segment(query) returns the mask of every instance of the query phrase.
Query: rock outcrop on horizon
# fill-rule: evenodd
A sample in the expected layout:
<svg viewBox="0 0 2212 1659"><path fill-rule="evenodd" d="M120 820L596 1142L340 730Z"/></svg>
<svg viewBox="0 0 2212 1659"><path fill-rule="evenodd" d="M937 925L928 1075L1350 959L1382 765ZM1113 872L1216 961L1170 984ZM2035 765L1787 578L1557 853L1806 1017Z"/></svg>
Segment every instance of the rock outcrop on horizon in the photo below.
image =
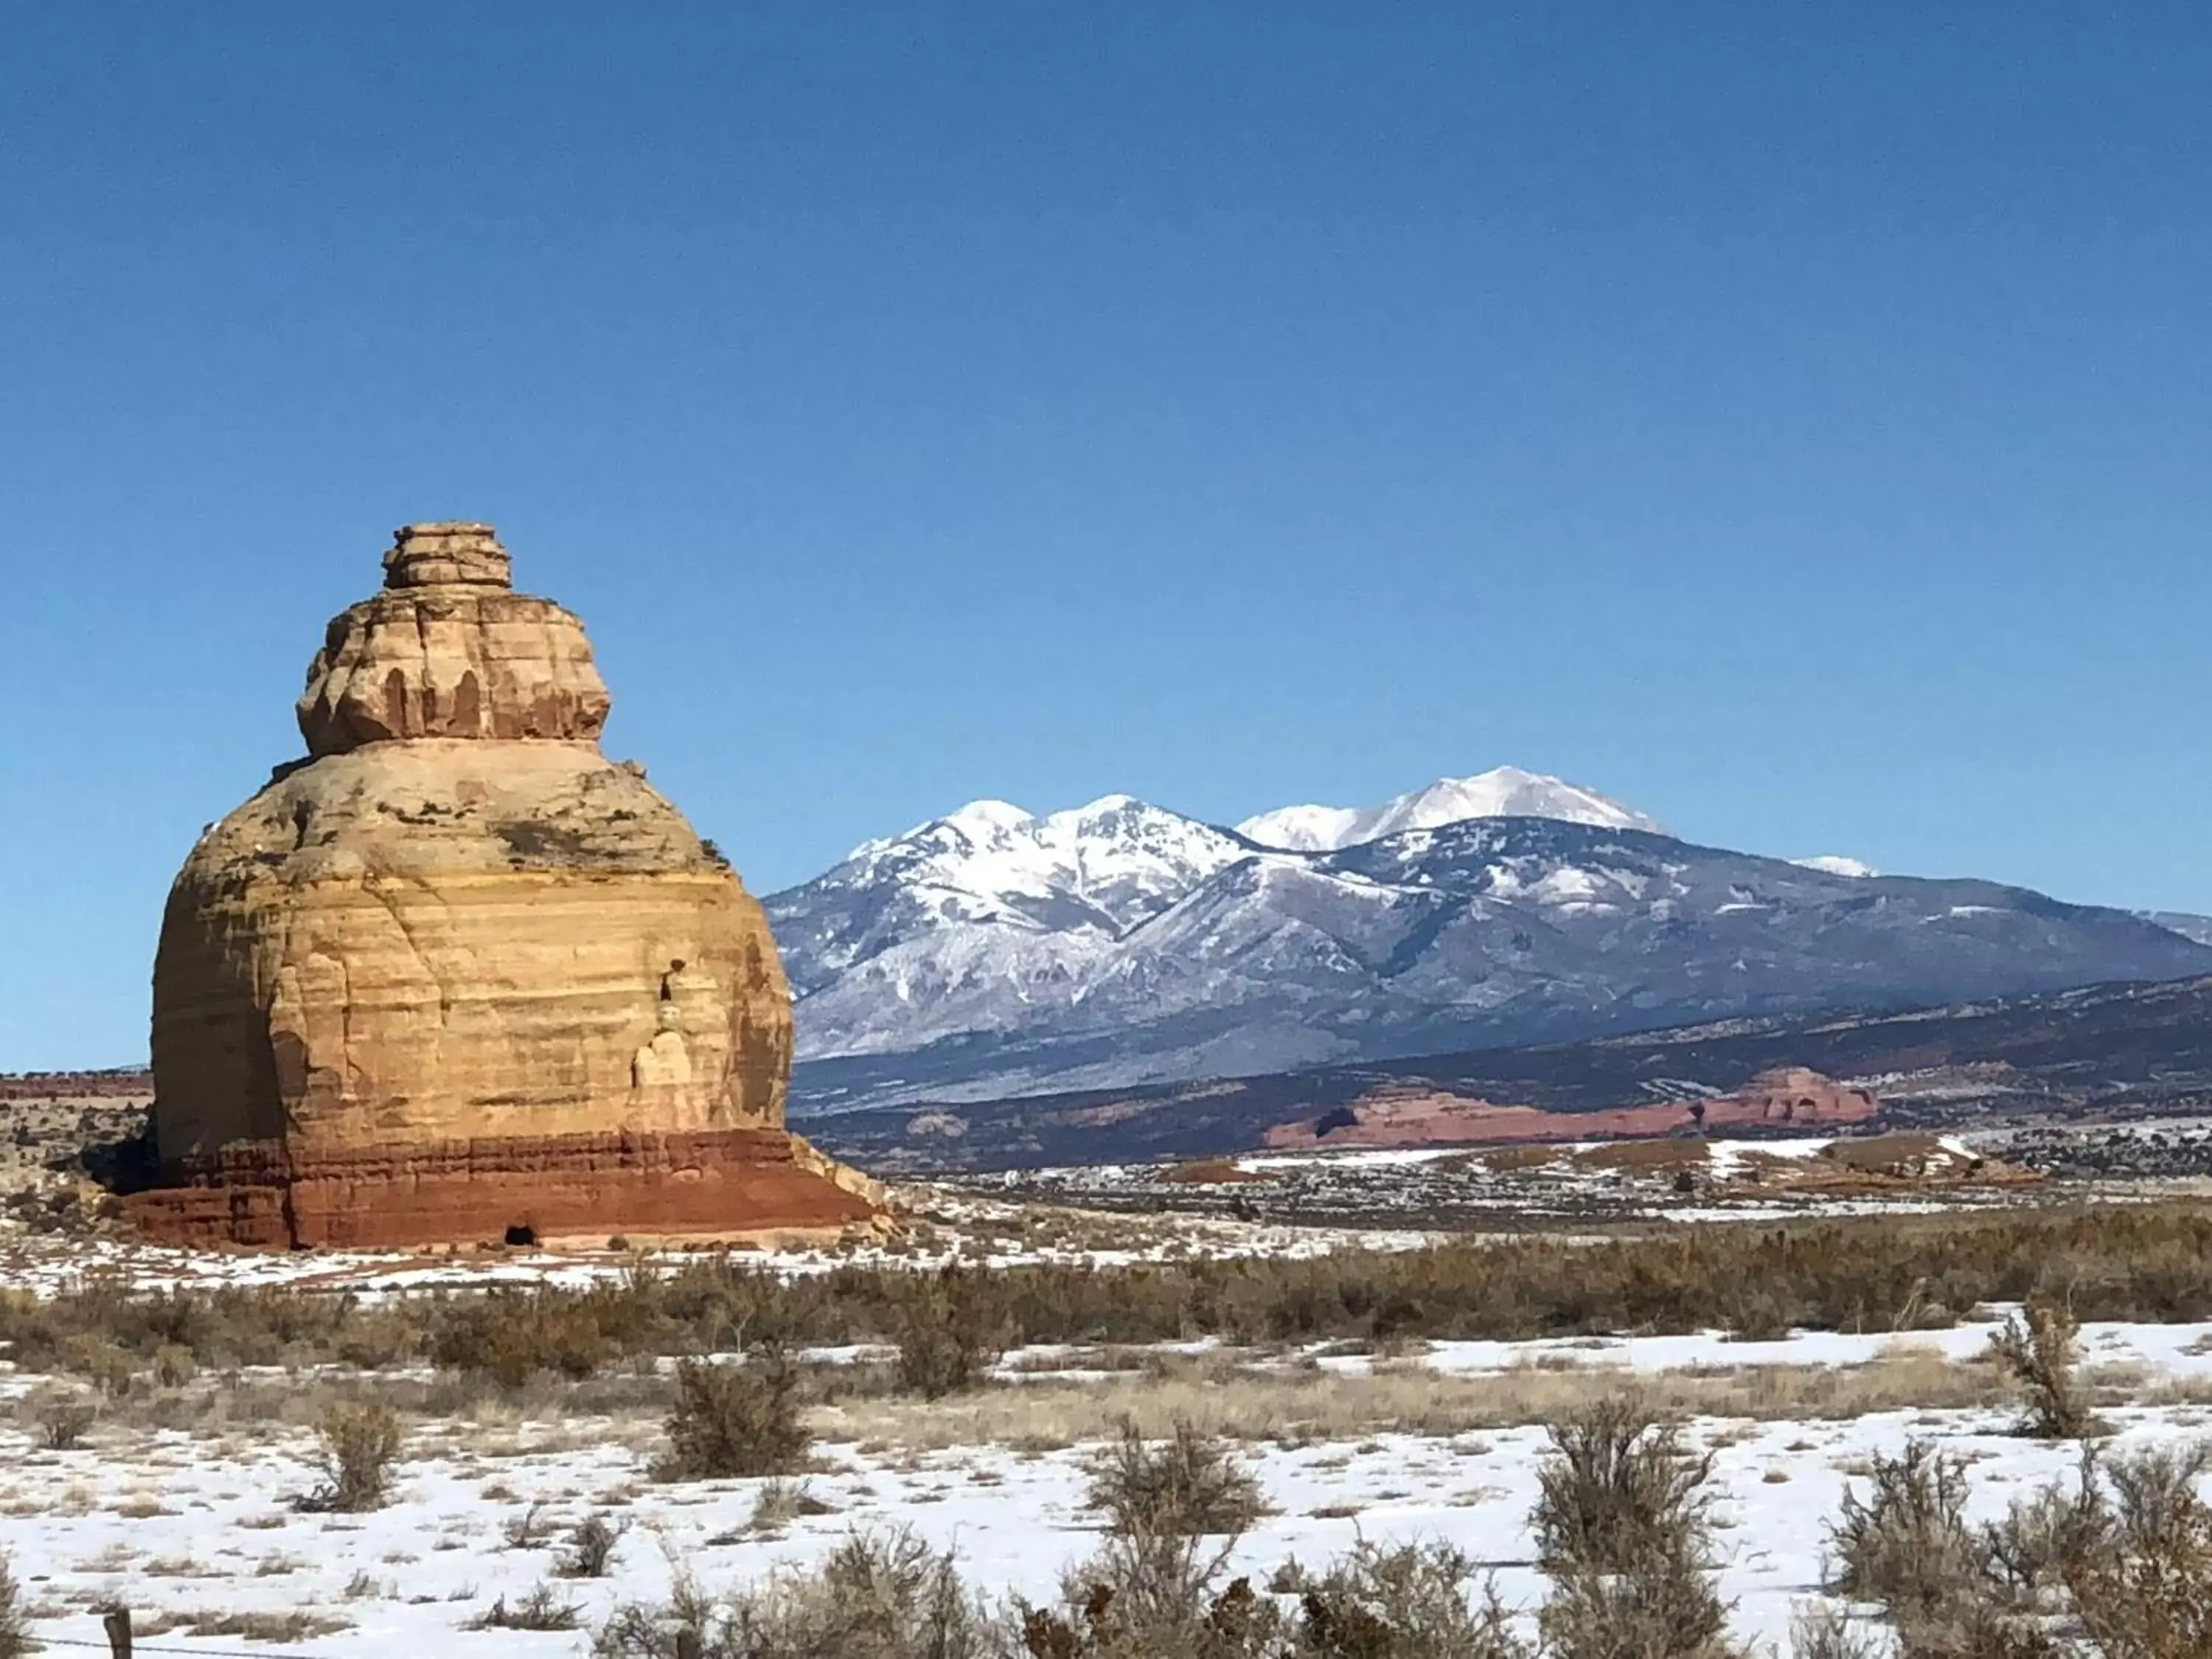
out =
<svg viewBox="0 0 2212 1659"><path fill-rule="evenodd" d="M161 1177L129 1202L149 1231L179 1239L290 1246L765 1231L839 1226L872 1215L878 1194L784 1131L792 1039L789 990L760 904L634 763L611 763L598 747L610 702L579 620L551 602L511 591L507 555L486 525L436 524L403 528L386 561L385 590L333 619L296 711L311 758L279 768L268 787L203 836L174 884L165 915L155 975L153 1134Z"/></svg>

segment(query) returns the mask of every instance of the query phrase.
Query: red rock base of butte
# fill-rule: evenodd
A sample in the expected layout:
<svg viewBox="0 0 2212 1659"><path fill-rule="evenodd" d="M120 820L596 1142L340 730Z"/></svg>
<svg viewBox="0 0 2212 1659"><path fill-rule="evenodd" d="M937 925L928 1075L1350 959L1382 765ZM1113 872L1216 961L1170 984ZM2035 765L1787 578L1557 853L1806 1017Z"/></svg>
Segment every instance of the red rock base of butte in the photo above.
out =
<svg viewBox="0 0 2212 1659"><path fill-rule="evenodd" d="M877 1214L872 1185L831 1164L796 1137L771 1130L715 1130L662 1134L582 1134L539 1139L509 1138L303 1156L275 1141L233 1143L214 1156L162 1171L160 1185L125 1195L125 1207L143 1232L164 1242L199 1247L393 1249L451 1242L587 1243L674 1235L741 1237L840 1229Z"/></svg>

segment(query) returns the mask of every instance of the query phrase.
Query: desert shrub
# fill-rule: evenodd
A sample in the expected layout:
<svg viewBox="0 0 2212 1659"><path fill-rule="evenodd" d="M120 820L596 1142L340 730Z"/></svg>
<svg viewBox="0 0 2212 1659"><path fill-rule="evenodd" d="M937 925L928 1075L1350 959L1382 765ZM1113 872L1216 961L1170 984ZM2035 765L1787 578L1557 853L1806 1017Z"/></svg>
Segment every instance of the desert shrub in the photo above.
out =
<svg viewBox="0 0 2212 1659"><path fill-rule="evenodd" d="M21 1593L7 1556L0 1553L0 1659L19 1659L35 1651L31 1637L28 1617L22 1605Z"/></svg>
<svg viewBox="0 0 2212 1659"><path fill-rule="evenodd" d="M98 1408L88 1396L57 1390L33 1395L26 1403L27 1413L37 1430L40 1442L49 1450L64 1451L79 1449L98 1416Z"/></svg>
<svg viewBox="0 0 2212 1659"><path fill-rule="evenodd" d="M2070 1580L2080 1623L2102 1659L2200 1659L2212 1652L2212 1512L2193 1504L2136 1546L2080 1565Z"/></svg>
<svg viewBox="0 0 2212 1659"><path fill-rule="evenodd" d="M444 1307L431 1346L431 1358L441 1366L484 1377L504 1389L518 1389L538 1374L550 1372L574 1379L587 1378L615 1356L615 1347L604 1326L607 1297L546 1291L517 1291L501 1290Z"/></svg>
<svg viewBox="0 0 2212 1659"><path fill-rule="evenodd" d="M1966 1496L1964 1465L1916 1442L1898 1459L1875 1459L1870 1498L1849 1493L1830 1534L1838 1591L1881 1603L1894 1626L1898 1659L2173 1659L2212 1654L2212 1512L2195 1490L2212 1456L2203 1444L2135 1451L2103 1464L2086 1444L2074 1486L2057 1480L2013 1504L2005 1519L1973 1534L1961 1519ZM1799 1659L1830 1659L1828 1649L1801 1643Z"/></svg>
<svg viewBox="0 0 2212 1659"><path fill-rule="evenodd" d="M1875 1456L1870 1473L1872 1492L1863 1501L1854 1489L1846 1492L1838 1516L1830 1526L1831 1589L1855 1600L1878 1602L1900 1624L1921 1616L1939 1614L1966 1601L1982 1599L1986 1577L1981 1541L1963 1517L1968 1487L1964 1463L1923 1441L1913 1441L1895 1458Z"/></svg>
<svg viewBox="0 0 2212 1659"><path fill-rule="evenodd" d="M2198 1488L2212 1461L2212 1443L2199 1439L2180 1448L2147 1448L2112 1456L2103 1470L2114 1494L2113 1514L2121 1547L2137 1553L2154 1553L2169 1539L2182 1534L2203 1518L2206 1507Z"/></svg>
<svg viewBox="0 0 2212 1659"><path fill-rule="evenodd" d="M2098 1484L2096 1453L2084 1442L2076 1481L2071 1488L2056 1480L2012 1502L2004 1518L1981 1529L1983 1571L2002 1583L2015 1600L2032 1604L2063 1588L2069 1573L2111 1547L2115 1523Z"/></svg>
<svg viewBox="0 0 2212 1659"><path fill-rule="evenodd" d="M491 1606L464 1624L463 1628L478 1631L499 1629L540 1632L575 1630L580 1620L580 1609L576 1604L561 1600L549 1584L540 1584L510 1605L503 1595L496 1598Z"/></svg>
<svg viewBox="0 0 2212 1659"><path fill-rule="evenodd" d="M1005 1322L987 1285L988 1274L948 1266L935 1276L899 1311L897 1376L902 1387L931 1400L980 1387L1006 1347Z"/></svg>
<svg viewBox="0 0 2212 1659"><path fill-rule="evenodd" d="M722 1609L704 1592L687 1567L678 1562L668 1601L658 1604L629 1601L617 1606L595 1635L592 1651L597 1659L735 1659L738 1650L721 1640L726 1631Z"/></svg>
<svg viewBox="0 0 2212 1659"><path fill-rule="evenodd" d="M579 1523L570 1534L568 1548L555 1566L556 1575L566 1578L599 1578L607 1576L613 1553L625 1528L611 1522L604 1515L593 1514Z"/></svg>
<svg viewBox="0 0 2212 1659"><path fill-rule="evenodd" d="M548 1529L544 1523L544 1504L534 1501L526 1506L520 1514L510 1516L502 1523L501 1533L506 1548L520 1550L533 1550L542 1547L547 1541Z"/></svg>
<svg viewBox="0 0 2212 1659"><path fill-rule="evenodd" d="M197 1364L191 1349L181 1344L167 1343L157 1347L154 1358L154 1373L157 1384L165 1389L182 1388L191 1381L197 1373Z"/></svg>
<svg viewBox="0 0 2212 1659"><path fill-rule="evenodd" d="M854 1535L810 1571L785 1570L728 1601L716 1603L680 1571L671 1602L659 1607L632 1605L619 1608L596 1638L594 1652L605 1659L673 1659L688 1650L704 1659L988 1659L1000 1650L982 1604L963 1581L951 1554L934 1552L909 1531Z"/></svg>
<svg viewBox="0 0 2212 1659"><path fill-rule="evenodd" d="M1954 1324L1979 1304L2065 1301L2079 1318L2176 1321L2212 1318L2212 1213L2184 1204L1706 1227L1591 1243L1541 1237L1468 1240L1406 1253L1347 1251L1304 1261L1194 1261L1094 1266L1036 1262L972 1276L960 1293L982 1332L1013 1343L1142 1343L1210 1334L1237 1340L1522 1338L1595 1333L1916 1328ZM921 1327L915 1311L937 1294L930 1276L892 1267L852 1267L786 1280L738 1255L705 1256L585 1289L468 1291L366 1308L352 1297L275 1288L128 1294L94 1279L48 1299L0 1294L0 1344L24 1371L77 1370L106 1385L153 1370L163 1344L188 1348L200 1370L328 1360L376 1367L422 1352L448 1369L517 1387L538 1373L580 1376L637 1355L687 1356L761 1345L898 1341Z"/></svg>
<svg viewBox="0 0 2212 1659"><path fill-rule="evenodd" d="M1492 1585L1477 1583L1476 1565L1458 1552L1441 1544L1384 1548L1364 1540L1320 1579L1305 1582L1299 1595L1294 1652L1297 1659L1525 1659L1528 1651Z"/></svg>
<svg viewBox="0 0 2212 1659"><path fill-rule="evenodd" d="M1539 1498L1531 1519L1545 1569L1588 1569L1601 1573L1627 1572L1656 1550L1694 1559L1705 1553L1709 1531L1704 1488L1711 1474L1712 1458L1692 1455L1681 1444L1678 1427L1659 1424L1631 1396L1601 1401L1549 1431L1550 1449L1539 1472Z"/></svg>
<svg viewBox="0 0 2212 1659"><path fill-rule="evenodd" d="M87 1334L70 1338L65 1346L67 1369L86 1378L93 1386L112 1401L128 1399L137 1389L137 1376L130 1352L101 1337Z"/></svg>
<svg viewBox="0 0 2212 1659"><path fill-rule="evenodd" d="M2021 1431L2040 1439L2076 1438L2092 1431L2097 1425L2076 1376L2076 1351L2080 1325L2069 1307L2050 1301L2030 1301L2022 1316L2010 1314L1990 1339L1990 1355L2022 1394L2025 1408Z"/></svg>
<svg viewBox="0 0 2212 1659"><path fill-rule="evenodd" d="M1065 1575L1057 1604L1040 1607L1017 1601L1011 1619L1018 1641L1015 1653L1039 1659L1278 1659L1289 1638L1289 1626L1280 1608L1243 1578L1220 1583L1228 1548L1187 1535L1114 1532L1092 1558Z"/></svg>
<svg viewBox="0 0 2212 1659"><path fill-rule="evenodd" d="M833 1506L816 1496L805 1483L774 1478L763 1483L757 1493L748 1526L755 1531L774 1531L802 1516L831 1514Z"/></svg>
<svg viewBox="0 0 2212 1659"><path fill-rule="evenodd" d="M368 1401L331 1408L319 1427L319 1459L324 1476L324 1485L301 1502L304 1509L343 1513L361 1513L381 1507L388 1493L392 1469L402 1445L402 1426L396 1413L382 1402Z"/></svg>
<svg viewBox="0 0 2212 1659"><path fill-rule="evenodd" d="M1922 1611L1900 1619L1896 1627L1896 1659L2088 1659L2074 1652L2048 1625L2039 1620L2011 1613L1987 1596L1972 1598L1949 1608Z"/></svg>
<svg viewBox="0 0 2212 1659"><path fill-rule="evenodd" d="M1202 1434L1186 1421L1177 1421L1170 1439L1146 1443L1133 1423L1125 1423L1119 1439L1096 1461L1088 1499L1089 1507L1104 1513L1116 1533L1131 1537L1177 1537L1242 1534L1264 1512L1259 1485L1224 1441Z"/></svg>
<svg viewBox="0 0 2212 1659"><path fill-rule="evenodd" d="M653 1467L656 1478L671 1480L744 1477L787 1473L801 1463L811 1438L801 1420L793 1373L780 1354L757 1355L738 1365L686 1360L678 1364L676 1378L677 1399L665 1422L670 1449Z"/></svg>
<svg viewBox="0 0 2212 1659"><path fill-rule="evenodd" d="M1708 1496L1713 1458L1685 1449L1675 1425L1657 1424L1632 1396L1601 1402L1549 1431L1551 1447L1539 1471L1539 1498L1531 1518L1541 1564L1553 1587L1537 1619L1545 1651L1559 1659L1715 1659L1731 1651L1725 1643L1726 1608L1713 1583Z"/></svg>
<svg viewBox="0 0 2212 1659"><path fill-rule="evenodd" d="M1553 1573L1553 1589L1538 1613L1538 1628L1547 1659L1727 1659L1737 1651L1726 1641L1726 1608L1699 1562L1668 1553L1652 1552L1623 1571L1605 1572L1582 1566L1562 1567Z"/></svg>
<svg viewBox="0 0 2212 1659"><path fill-rule="evenodd" d="M1874 1635L1840 1608L1827 1603L1802 1604L1794 1610L1790 1627L1790 1659L1879 1659L1880 1647Z"/></svg>

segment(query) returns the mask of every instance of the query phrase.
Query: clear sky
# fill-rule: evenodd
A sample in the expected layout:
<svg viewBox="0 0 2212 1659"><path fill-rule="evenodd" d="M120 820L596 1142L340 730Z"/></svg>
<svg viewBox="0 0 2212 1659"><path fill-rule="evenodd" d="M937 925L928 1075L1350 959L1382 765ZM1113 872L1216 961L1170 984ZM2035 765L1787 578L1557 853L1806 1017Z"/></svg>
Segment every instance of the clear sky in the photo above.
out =
<svg viewBox="0 0 2212 1659"><path fill-rule="evenodd" d="M583 613L616 697L610 750L638 757L763 891L814 874L852 845L988 794L1043 810L1121 790L1221 821L1290 801L1360 802L1508 761L1592 784L1710 843L2018 881L2073 899L2211 910L2212 9L2203 5L1161 3L119 4L0 9L0 1070L140 1058L161 897L193 837L300 750L289 709L325 617L370 591L393 526L441 516L495 520L528 587Z"/></svg>

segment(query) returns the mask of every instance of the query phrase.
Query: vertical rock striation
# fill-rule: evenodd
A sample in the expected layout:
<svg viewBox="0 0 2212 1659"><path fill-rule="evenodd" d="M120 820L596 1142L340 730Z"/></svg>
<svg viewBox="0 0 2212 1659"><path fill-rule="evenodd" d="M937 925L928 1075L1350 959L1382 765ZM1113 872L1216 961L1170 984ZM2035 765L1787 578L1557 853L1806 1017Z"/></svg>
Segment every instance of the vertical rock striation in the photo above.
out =
<svg viewBox="0 0 2212 1659"><path fill-rule="evenodd" d="M597 743L610 706L580 621L555 604L511 591L508 555L486 525L434 524L403 528L386 561L385 589L332 620L296 710L311 758L281 768L264 789L203 836L175 881L164 916L153 987L156 1182L127 1200L147 1229L173 1239L280 1246L763 1231L841 1225L872 1214L879 1194L783 1130L792 1035L789 993L760 904L635 764L609 763Z"/></svg>

